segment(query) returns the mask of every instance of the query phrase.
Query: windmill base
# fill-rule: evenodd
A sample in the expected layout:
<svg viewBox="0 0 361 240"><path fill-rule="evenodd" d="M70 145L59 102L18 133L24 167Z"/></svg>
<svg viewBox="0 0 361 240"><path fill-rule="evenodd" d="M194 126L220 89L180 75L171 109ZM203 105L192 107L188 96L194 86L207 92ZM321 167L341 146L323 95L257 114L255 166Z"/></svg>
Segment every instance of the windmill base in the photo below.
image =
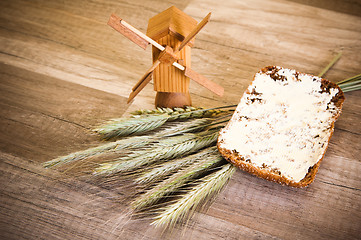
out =
<svg viewBox="0 0 361 240"><path fill-rule="evenodd" d="M192 102L191 101L190 94L188 93L168 92L157 92L155 100L155 106L158 107L166 107L171 108L180 107L191 106Z"/></svg>

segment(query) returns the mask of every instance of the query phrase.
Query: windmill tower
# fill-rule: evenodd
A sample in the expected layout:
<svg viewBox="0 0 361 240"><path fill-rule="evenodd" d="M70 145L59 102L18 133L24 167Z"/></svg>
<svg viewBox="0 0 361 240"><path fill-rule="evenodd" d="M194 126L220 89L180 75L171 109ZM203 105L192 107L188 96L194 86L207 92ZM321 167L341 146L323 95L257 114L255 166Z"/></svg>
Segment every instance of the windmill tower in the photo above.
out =
<svg viewBox="0 0 361 240"><path fill-rule="evenodd" d="M128 100L129 103L145 86L153 77L154 85L154 90L157 92L155 102L156 107L182 107L191 105L191 100L189 92L190 78L218 95L222 96L224 91L222 87L197 73L191 69L191 48L194 43L194 36L208 23L210 16L210 12L198 25L196 20L186 14L177 8L173 6L151 18L148 23L147 35L142 33L120 18L112 14L108 22L109 25L119 32L144 49L150 44L152 44L153 65L142 77L133 88Z"/></svg>
<svg viewBox="0 0 361 240"><path fill-rule="evenodd" d="M163 46L168 46L175 50L178 47L184 39L197 25L197 21L180 10L173 6L151 18L148 23L147 35ZM185 106L186 105L191 106L191 100L189 90L190 79L180 70L166 63L160 63L153 73L154 90L157 91L155 102L156 106L164 107L165 105L173 107ZM191 48L194 43L194 38L176 55L179 63L186 67L191 67ZM160 50L153 46L152 50L153 56L153 63L157 60L161 52Z"/></svg>

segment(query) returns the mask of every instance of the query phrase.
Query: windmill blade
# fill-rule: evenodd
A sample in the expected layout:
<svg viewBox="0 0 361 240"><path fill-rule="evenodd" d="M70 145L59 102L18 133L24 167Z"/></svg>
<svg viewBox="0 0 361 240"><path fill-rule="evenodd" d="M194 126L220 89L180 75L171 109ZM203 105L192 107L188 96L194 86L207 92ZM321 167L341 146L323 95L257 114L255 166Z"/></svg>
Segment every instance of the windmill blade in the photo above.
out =
<svg viewBox="0 0 361 240"><path fill-rule="evenodd" d="M156 60L152 66L142 77L132 89L132 91L130 95L129 96L127 103L130 103L134 98L134 97L138 95L138 94L150 81L151 80L154 69L160 64L160 60Z"/></svg>
<svg viewBox="0 0 361 240"><path fill-rule="evenodd" d="M164 47L155 41L126 22L119 17L114 14L112 14L108 22L108 25L115 29L117 31L121 33L129 39L144 49L150 44L151 44L162 52L166 49ZM181 65L176 62L173 62L172 66L174 66L182 71L184 71L185 67Z"/></svg>
<svg viewBox="0 0 361 240"><path fill-rule="evenodd" d="M191 32L192 33L188 34L178 47L174 52L177 53L183 49L187 44L189 42L193 39L196 35L209 21L211 15L211 11Z"/></svg>
<svg viewBox="0 0 361 240"><path fill-rule="evenodd" d="M208 79L204 76L196 72L191 69L186 67L184 73L186 77L188 77L198 83L216 94L220 96L223 96L224 92L224 88L216 83Z"/></svg>
<svg viewBox="0 0 361 240"><path fill-rule="evenodd" d="M163 46L159 44L151 38L146 35L119 17L114 14L112 14L109 19L108 24L110 26L138 45L144 49L150 44L162 51L165 50Z"/></svg>
<svg viewBox="0 0 361 240"><path fill-rule="evenodd" d="M107 24L113 28L138 45L144 49L151 43L141 35L139 34L138 30L137 30L129 24L128 24L122 19L114 14L112 14L109 19L109 20ZM133 30L135 29L136 31Z"/></svg>

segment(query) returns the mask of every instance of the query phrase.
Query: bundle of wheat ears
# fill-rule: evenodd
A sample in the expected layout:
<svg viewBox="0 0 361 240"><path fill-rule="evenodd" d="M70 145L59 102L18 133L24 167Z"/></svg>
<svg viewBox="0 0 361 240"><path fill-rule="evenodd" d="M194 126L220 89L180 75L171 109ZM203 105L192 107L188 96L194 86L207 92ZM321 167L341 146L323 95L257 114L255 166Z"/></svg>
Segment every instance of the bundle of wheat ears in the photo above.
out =
<svg viewBox="0 0 361 240"><path fill-rule="evenodd" d="M153 225L169 227L184 220L192 215L196 209L215 197L230 179L236 168L221 157L216 147L219 128L224 126L231 116L236 105L205 109L191 107L170 109L166 108L160 108L152 110L141 110L136 112L129 118L114 119L93 130L105 139L110 141L99 146L60 157L44 163L44 167L60 167L66 170L73 169L90 178L96 179L103 183L111 183L111 185L130 183L136 190L130 199L130 205L133 215L151 219ZM338 83L341 89L345 92L361 89L361 74Z"/></svg>

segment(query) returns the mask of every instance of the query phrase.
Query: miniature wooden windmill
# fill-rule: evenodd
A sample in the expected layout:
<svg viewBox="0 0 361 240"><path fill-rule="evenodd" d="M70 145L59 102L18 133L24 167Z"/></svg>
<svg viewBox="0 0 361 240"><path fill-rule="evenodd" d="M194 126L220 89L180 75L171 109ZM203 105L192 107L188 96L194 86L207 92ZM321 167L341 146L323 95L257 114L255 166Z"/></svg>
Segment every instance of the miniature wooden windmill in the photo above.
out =
<svg viewBox="0 0 361 240"><path fill-rule="evenodd" d="M141 47L145 49L149 44L153 45L152 54L153 52L153 65L142 77L133 88L128 100L128 104L149 82L153 77L154 83L154 89L157 93L155 103L156 107L182 107L191 105L191 101L189 93L189 80L190 78L218 95L222 96L224 91L222 87L203 76L197 73L190 68L191 62L191 48L194 43L194 37L206 24L209 21L210 13L198 24L195 20L180 10L173 6L150 19L148 24L147 35L142 33L120 18L112 14L108 22L109 25L122 34Z"/></svg>

